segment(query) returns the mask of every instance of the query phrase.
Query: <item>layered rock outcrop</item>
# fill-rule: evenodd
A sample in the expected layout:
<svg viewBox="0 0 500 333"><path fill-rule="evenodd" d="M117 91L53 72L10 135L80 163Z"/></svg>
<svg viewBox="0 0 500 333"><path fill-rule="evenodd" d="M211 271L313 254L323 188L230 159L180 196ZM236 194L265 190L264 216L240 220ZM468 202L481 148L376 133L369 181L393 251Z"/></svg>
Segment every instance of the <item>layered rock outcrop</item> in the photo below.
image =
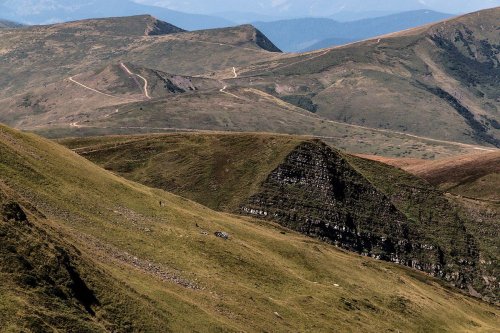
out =
<svg viewBox="0 0 500 333"><path fill-rule="evenodd" d="M354 168L341 153L318 141L310 141L301 144L269 175L257 194L253 195L241 208L241 213L276 221L281 225L363 255L397 263L417 269L450 282L458 287L466 289L478 282L477 266L479 255L476 244L472 236L467 233L463 223L458 216L453 216L453 211L443 212L447 207L436 207L436 214L430 216L415 211L422 212L427 204L425 198L427 189L407 188L393 196L385 194ZM438 230L447 230L443 235L430 234ZM446 205L446 199L440 203Z"/></svg>

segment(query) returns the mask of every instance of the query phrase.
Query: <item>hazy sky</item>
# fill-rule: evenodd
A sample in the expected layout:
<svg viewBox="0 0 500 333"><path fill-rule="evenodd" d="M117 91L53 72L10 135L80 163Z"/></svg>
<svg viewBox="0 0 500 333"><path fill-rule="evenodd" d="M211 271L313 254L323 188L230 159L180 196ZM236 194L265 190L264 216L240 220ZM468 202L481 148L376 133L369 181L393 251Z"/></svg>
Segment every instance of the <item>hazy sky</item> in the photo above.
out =
<svg viewBox="0 0 500 333"><path fill-rule="evenodd" d="M0 0L0 18L31 24L51 23L92 17L115 16L123 16L141 14L159 15L164 19L172 20L176 23L182 23L184 28L201 28L225 26L232 23L242 23L283 18L312 17L331 17L337 20L345 20L350 17L352 18L381 16L393 13L421 9L430 9L451 14L464 13L486 8L500 6L500 0ZM216 19L225 21L206 24L192 25L203 18L191 18L191 22L180 21L168 15L164 15L156 8L146 7L143 5L153 5L188 13L207 14L215 14Z"/></svg>
<svg viewBox="0 0 500 333"><path fill-rule="evenodd" d="M274 15L298 14L320 16L333 14L340 11L396 11L426 8L449 13L461 13L473 11L485 8L500 6L500 0L133 0L140 3L167 7L167 8L188 12L204 13L208 14L213 13L231 11L246 11L257 12L261 14Z"/></svg>

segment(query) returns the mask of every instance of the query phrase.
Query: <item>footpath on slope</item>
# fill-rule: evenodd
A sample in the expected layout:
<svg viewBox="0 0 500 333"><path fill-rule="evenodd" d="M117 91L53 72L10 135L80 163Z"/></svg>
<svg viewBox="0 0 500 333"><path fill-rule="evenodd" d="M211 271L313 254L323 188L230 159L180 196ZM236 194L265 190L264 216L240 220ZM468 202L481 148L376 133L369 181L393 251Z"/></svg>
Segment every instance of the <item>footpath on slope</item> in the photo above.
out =
<svg viewBox="0 0 500 333"><path fill-rule="evenodd" d="M148 83L147 79L140 75L132 72L122 61L120 64L120 65L129 75L138 77L144 81L144 86L141 88L143 93L147 99L151 99L151 98L148 92Z"/></svg>

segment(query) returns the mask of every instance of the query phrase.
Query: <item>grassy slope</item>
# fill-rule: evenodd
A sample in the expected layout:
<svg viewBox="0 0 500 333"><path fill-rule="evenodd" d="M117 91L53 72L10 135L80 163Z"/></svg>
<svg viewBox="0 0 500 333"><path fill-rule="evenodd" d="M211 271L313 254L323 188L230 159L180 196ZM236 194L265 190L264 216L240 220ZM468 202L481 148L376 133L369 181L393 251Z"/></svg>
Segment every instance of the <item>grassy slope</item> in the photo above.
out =
<svg viewBox="0 0 500 333"><path fill-rule="evenodd" d="M168 190L194 200L217 210L236 211L253 195L261 190L261 185L268 176L296 146L308 139L307 138L258 134L177 134L173 135L99 137L76 139L66 139L59 141L92 161L126 178L154 187ZM453 242L449 238L458 237L453 232L456 211L442 194L424 181L398 169L352 156L345 155L361 174L392 200L398 209L414 223L416 227L428 237L427 241L433 244L442 244L445 249ZM488 253L493 253L494 264L481 266L486 275L495 274L498 260L491 242L481 248ZM467 224L479 240L484 236L477 227ZM494 225L485 224L491 232ZM476 221L472 216L467 222ZM455 246L460 242L455 238ZM433 221L430 226L427 221ZM478 290L483 288L477 285Z"/></svg>
<svg viewBox="0 0 500 333"><path fill-rule="evenodd" d="M333 328L344 331L382 331L392 329L407 331L476 331L493 332L500 322L498 309L460 295L417 272L345 253L329 246L262 222L220 214L181 198L118 178L95 166L62 147L32 135L26 135L1 127L2 151L0 169L3 188L24 205L30 203L48 217L48 223L63 237L76 246L100 268L123 286L149 300L158 311L171 314L166 326L174 330L188 327L202 331L215 331L215 327L237 330L308 331L329 331ZM133 262L147 260L167 271L202 286L203 290L191 290L170 282L162 282L138 269L127 268L117 262L118 254L124 255L124 251L136 257ZM218 229L230 232L231 239L225 242L210 235ZM7 313L13 309L13 297L1 302ZM153 312L136 310L143 316L156 316ZM90 279L88 283L91 289L100 290ZM43 228L45 223L36 223Z"/></svg>
<svg viewBox="0 0 500 333"><path fill-rule="evenodd" d="M213 135L199 134L180 134L149 136L70 139L60 141L72 148L88 146L75 151L106 168L127 178L152 187L164 189L199 202L213 209L231 211L236 211L244 200L257 191L257 187L265 178L301 140L299 137L258 134Z"/></svg>
<svg viewBox="0 0 500 333"><path fill-rule="evenodd" d="M393 156L412 156L422 158L433 158L437 156L449 156L474 151L475 147L467 146L455 143L439 142L393 133L346 125L342 123L328 121L255 89L239 88L228 88L225 93L218 91L201 91L197 93L177 94L168 98L130 104L104 107L93 112L81 112L70 119L61 119L67 123L78 120L81 128L69 128L63 125L51 124L42 129L36 129L37 133L50 137L59 137L120 134L153 133L163 132L200 130L266 132L318 136L340 148L350 151Z"/></svg>
<svg viewBox="0 0 500 333"><path fill-rule="evenodd" d="M236 203L251 192L247 190L249 183L247 179L251 179L252 184L257 184L270 173L281 159L289 153L292 148L309 137L303 137L267 134L215 133L195 134L176 134L75 138L61 139L60 142L100 165L136 181L155 187L163 188L187 196L213 208L220 208L221 203L234 209ZM245 196L237 195L229 200L229 193L234 193L234 186L228 184L244 180L246 185L239 191ZM218 199L213 199L219 203L210 202L212 190ZM249 165L256 169L249 173ZM194 178L191 170L197 170Z"/></svg>
<svg viewBox="0 0 500 333"><path fill-rule="evenodd" d="M498 276L500 265L500 259L498 255L500 247L498 224L500 220L500 205L497 199L498 193L498 153L483 153L471 155L459 156L454 158L432 161L387 159L374 157L382 162L399 167L428 181L453 195L447 195L448 199L465 219L467 230L476 236L481 252L481 267L486 268L489 273L484 275ZM398 192L398 184L402 182L397 178L390 182L380 175L387 174L388 167L378 163L352 157L353 162L361 167L371 179L381 186L385 186L388 194L393 195ZM401 171L400 176L405 175Z"/></svg>
<svg viewBox="0 0 500 333"><path fill-rule="evenodd" d="M66 235L52 226L35 209L26 218L25 211L3 192L6 188L2 185L0 189L0 237L2 244L0 251L0 275L2 282L0 289L0 332L46 332L56 330L85 332L112 331L131 331L169 329L163 325L170 321L170 313L160 313L149 299L127 287L123 282L105 271L103 266L75 248Z"/></svg>
<svg viewBox="0 0 500 333"><path fill-rule="evenodd" d="M500 201L500 152L489 153L473 155L458 156L454 158L439 160L405 168L406 170L427 180L431 183L437 185L444 190L455 194L482 200Z"/></svg>
<svg viewBox="0 0 500 333"><path fill-rule="evenodd" d="M72 123L78 123L90 118L99 121L112 115L125 104L143 101L147 100L144 93L144 81L138 77L129 75L125 68L118 63L96 68L72 77L75 81L102 93L92 91L72 82L68 78L63 81L46 85L26 91L3 101L5 111L0 114L0 121L14 127L24 129L39 129L45 127L67 126ZM163 98L182 93L191 94L198 91L212 90L217 91L221 88L221 83L215 80L174 75L125 63L126 68L148 80L148 95L154 98Z"/></svg>

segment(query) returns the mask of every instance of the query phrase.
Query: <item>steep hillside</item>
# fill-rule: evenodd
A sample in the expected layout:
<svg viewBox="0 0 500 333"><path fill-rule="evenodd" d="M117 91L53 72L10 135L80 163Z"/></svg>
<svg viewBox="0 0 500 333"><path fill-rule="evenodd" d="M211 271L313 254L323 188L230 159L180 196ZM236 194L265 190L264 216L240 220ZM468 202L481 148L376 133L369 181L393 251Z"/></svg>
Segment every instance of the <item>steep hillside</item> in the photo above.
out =
<svg viewBox="0 0 500 333"><path fill-rule="evenodd" d="M500 199L499 195L500 183L500 168L499 152L478 154L458 156L451 158L432 161L391 159L371 156L369 158L378 160L382 162L399 167L420 177L446 191L449 199L466 218L465 220L467 228L471 233L477 236L478 244L481 250L481 262L491 262L492 276L498 276L500 269L500 259L498 255L500 251L500 236L498 224L500 220Z"/></svg>
<svg viewBox="0 0 500 333"><path fill-rule="evenodd" d="M500 8L495 8L420 28L375 38L371 40L351 45L288 57L239 70L241 86L248 84L314 112L321 117L370 127L387 129L441 139L496 146L500 146L500 130L498 114L499 103L498 98L498 56L500 41L497 29L499 25Z"/></svg>
<svg viewBox="0 0 500 333"><path fill-rule="evenodd" d="M290 331L321 331L358 329L375 332L396 328L402 330L490 331L497 327L500 315L497 308L459 294L453 289L443 288L436 280L409 269L342 252L328 245L304 237L272 224L217 213L184 199L116 177L60 146L32 135L27 135L2 127L0 165L2 194L11 203L2 206L1 238L12 245L1 251L2 274L7 274L9 286L3 285L0 312L2 328L20 331L31 325L49 325L53 329L67 330L66 323L73 318L72 328L77 331L180 331ZM36 308L45 302L62 305L57 321L52 321L48 312L40 314ZM11 314L23 308L27 324ZM216 230L229 233L229 240L215 237ZM112 310L127 316L127 320L113 317ZM31 253L22 263L16 253ZM60 290L51 291L51 283L60 282ZM18 279L28 269L32 277ZM50 259L39 262L45 253ZM86 303L93 313L84 310Z"/></svg>
<svg viewBox="0 0 500 333"><path fill-rule="evenodd" d="M405 168L407 171L419 176L449 192L471 198L484 200L488 200L500 202L500 152L472 155L458 156L454 158L439 160Z"/></svg>
<svg viewBox="0 0 500 333"><path fill-rule="evenodd" d="M61 141L96 163L125 177L152 186L184 195L212 208L254 216L278 222L287 227L361 254L410 266L441 278L474 293L479 290L487 299L495 296L497 286L485 282L481 276L495 276L498 262L491 264L481 264L476 239L466 229L467 220L459 216L459 211L451 205L443 194L419 179L393 168L344 155L320 142L286 136L193 134L184 135L93 138L77 140L73 139Z"/></svg>
<svg viewBox="0 0 500 333"><path fill-rule="evenodd" d="M257 47L269 52L281 53L281 51L260 31L251 25L243 25L233 28L214 29L202 31L198 31L185 35L191 37L191 40L196 40L221 44L228 44L238 46L255 48Z"/></svg>
<svg viewBox="0 0 500 333"><path fill-rule="evenodd" d="M21 202L29 208L24 208L5 193L13 190L1 183L0 190L0 238L2 245L0 252L0 274L2 281L0 288L0 330L14 332L21 331L38 332L55 330L84 332L160 330L160 321L169 322L169 315L159 313L148 300L126 286L101 267L86 254L82 254L73 244L47 221L43 215L26 201Z"/></svg>
<svg viewBox="0 0 500 333"><path fill-rule="evenodd" d="M460 155L448 158L432 160L404 159L391 158L372 156L365 156L366 158L379 161L383 163L395 166L422 178L445 191L471 199L475 199L496 202L500 202L499 186L500 162L500 150L495 152L479 153L464 155Z"/></svg>

